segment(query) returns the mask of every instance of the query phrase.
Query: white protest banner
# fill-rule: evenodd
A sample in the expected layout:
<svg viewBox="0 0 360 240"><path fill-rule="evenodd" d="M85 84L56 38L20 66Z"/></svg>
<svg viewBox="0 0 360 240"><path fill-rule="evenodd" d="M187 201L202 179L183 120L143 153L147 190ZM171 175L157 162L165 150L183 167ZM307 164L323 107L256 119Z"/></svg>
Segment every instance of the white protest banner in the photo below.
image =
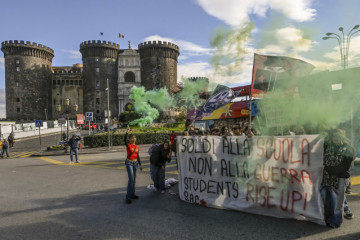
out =
<svg viewBox="0 0 360 240"><path fill-rule="evenodd" d="M196 136L192 137L180 136L177 140L177 146L179 169L179 194L181 199L188 202L205 206L230 209L258 214L284 218L291 218L311 221L324 225L324 211L323 204L320 194L320 186L322 178L323 154L323 139L316 135L303 135L301 136L267 137L256 136L250 139L234 136L225 138L214 136Z"/></svg>

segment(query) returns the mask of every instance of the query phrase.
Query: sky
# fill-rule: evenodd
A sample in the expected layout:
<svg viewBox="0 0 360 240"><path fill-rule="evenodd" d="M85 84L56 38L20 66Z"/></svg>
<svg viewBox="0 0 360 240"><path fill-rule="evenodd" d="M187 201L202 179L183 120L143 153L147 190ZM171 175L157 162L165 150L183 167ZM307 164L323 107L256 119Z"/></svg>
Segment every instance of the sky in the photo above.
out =
<svg viewBox="0 0 360 240"><path fill-rule="evenodd" d="M69 66L82 62L79 50L81 42L89 40L104 40L119 43L121 49L127 49L129 39L133 48L144 41L155 40L171 41L180 47L180 55L178 61L178 82L182 77L207 76L213 85L222 84L232 87L250 84L254 53L295 57L313 64L316 71L333 70L341 69L338 43L336 39L321 40L327 32L342 33L337 29L342 26L346 35L355 25L360 24L360 4L358 0L194 0L50 0L1 0L0 28L0 41L13 40L22 40L40 43L49 47L56 51L52 66ZM250 24L252 27L249 36L244 37L238 44L243 51L237 54L234 42L227 42L221 47L211 44L217 32L238 31ZM224 55L242 55L235 58L234 72L220 71L215 68L212 59L220 52ZM360 32L352 35L349 54L349 67L360 67ZM3 52L0 52L0 117L5 116L5 77ZM119 33L126 36L122 39L118 38Z"/></svg>

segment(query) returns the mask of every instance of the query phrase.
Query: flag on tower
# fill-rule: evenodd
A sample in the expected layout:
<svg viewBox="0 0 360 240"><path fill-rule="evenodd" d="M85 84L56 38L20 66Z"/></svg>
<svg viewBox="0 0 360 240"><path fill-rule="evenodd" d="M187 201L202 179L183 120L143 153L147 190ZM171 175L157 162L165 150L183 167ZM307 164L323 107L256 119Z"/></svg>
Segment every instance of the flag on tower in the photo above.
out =
<svg viewBox="0 0 360 240"><path fill-rule="evenodd" d="M124 38L125 36L119 33L119 38Z"/></svg>

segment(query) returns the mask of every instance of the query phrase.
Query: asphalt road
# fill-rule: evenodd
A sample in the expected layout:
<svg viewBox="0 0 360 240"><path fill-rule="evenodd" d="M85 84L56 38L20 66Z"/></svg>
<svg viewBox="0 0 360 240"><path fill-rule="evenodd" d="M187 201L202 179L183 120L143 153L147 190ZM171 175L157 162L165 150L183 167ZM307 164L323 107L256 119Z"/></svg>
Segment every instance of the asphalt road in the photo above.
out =
<svg viewBox="0 0 360 240"><path fill-rule="evenodd" d="M309 222L285 219L281 219L233 211L209 208L191 204L181 201L177 195L172 194L178 191L177 184L170 189L171 193L160 194L146 188L150 181L145 150L141 148L144 170L138 173L136 186L136 190L140 198L129 205L124 203L127 181L127 174L122 161L126 155L120 152L80 155L81 164L68 165L69 155L45 157L29 157L5 158L0 160L0 239L16 240L21 239L181 239L360 239L360 234L358 226L360 214L360 186L353 186L354 194L348 196L349 203L355 217L353 220L344 220L344 224L339 229L332 229ZM176 167L169 165L167 178L173 177L177 178Z"/></svg>

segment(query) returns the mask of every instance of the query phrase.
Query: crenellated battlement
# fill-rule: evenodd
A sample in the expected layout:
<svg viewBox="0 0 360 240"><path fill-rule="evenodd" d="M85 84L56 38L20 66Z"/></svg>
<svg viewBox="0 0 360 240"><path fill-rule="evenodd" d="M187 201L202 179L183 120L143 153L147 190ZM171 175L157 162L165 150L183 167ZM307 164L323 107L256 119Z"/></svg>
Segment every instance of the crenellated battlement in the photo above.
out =
<svg viewBox="0 0 360 240"><path fill-rule="evenodd" d="M144 42L139 44L138 47L139 50L142 49L150 47L152 47L169 48L174 50L178 52L179 52L179 47L175 44L170 42L162 41L147 41L149 42Z"/></svg>
<svg viewBox="0 0 360 240"><path fill-rule="evenodd" d="M85 41L80 44L80 48L85 47L91 47L93 46L98 47L100 46L105 47L109 47L114 48L119 50L120 49L120 45L109 41L93 40L87 40L89 41Z"/></svg>
<svg viewBox="0 0 360 240"><path fill-rule="evenodd" d="M1 50L4 52L4 56L12 55L29 56L38 58L45 59L51 63L54 56L54 50L44 45L33 42L20 40L21 41L15 40L8 40L10 41L6 41L2 42L1 46Z"/></svg>
<svg viewBox="0 0 360 240"><path fill-rule="evenodd" d="M8 47L23 47L34 48L40 50L46 51L52 54L54 54L54 50L49 47L45 46L46 45L39 44L35 42L26 41L26 42L22 40L10 40L8 41L3 41L1 45L3 47L1 48Z"/></svg>
<svg viewBox="0 0 360 240"><path fill-rule="evenodd" d="M195 81L194 82L198 80L203 79L208 82L209 82L209 79L206 77L196 76L198 77L191 77L187 78L191 81Z"/></svg>
<svg viewBox="0 0 360 240"><path fill-rule="evenodd" d="M93 40L87 40L89 41L85 41L80 44L80 51L82 55L83 58L94 57L112 58L116 58L117 54L120 50L120 45L109 41Z"/></svg>

